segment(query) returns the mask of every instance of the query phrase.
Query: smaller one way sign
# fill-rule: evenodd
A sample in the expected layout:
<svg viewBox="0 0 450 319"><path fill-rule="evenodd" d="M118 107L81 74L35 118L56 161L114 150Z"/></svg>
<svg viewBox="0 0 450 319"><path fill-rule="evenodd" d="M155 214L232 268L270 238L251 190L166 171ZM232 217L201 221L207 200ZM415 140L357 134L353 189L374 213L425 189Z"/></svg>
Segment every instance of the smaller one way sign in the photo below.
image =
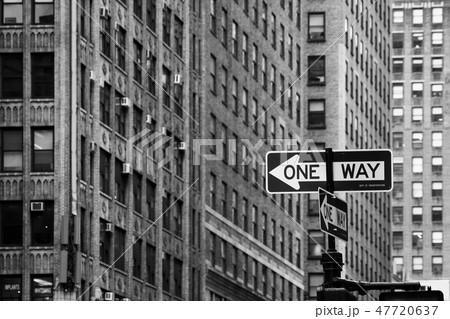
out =
<svg viewBox="0 0 450 319"><path fill-rule="evenodd" d="M319 209L321 230L324 232L348 242L348 231L347 208L347 203L321 188L319 188Z"/></svg>

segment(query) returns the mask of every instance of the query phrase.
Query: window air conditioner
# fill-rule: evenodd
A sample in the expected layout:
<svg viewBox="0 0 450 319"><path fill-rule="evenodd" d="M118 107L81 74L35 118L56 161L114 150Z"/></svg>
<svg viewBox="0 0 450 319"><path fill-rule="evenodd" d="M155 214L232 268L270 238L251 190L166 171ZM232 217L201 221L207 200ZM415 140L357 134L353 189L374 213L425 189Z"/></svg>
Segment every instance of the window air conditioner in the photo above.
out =
<svg viewBox="0 0 450 319"><path fill-rule="evenodd" d="M105 292L104 297L105 301L113 301L114 299L114 293L112 292Z"/></svg>
<svg viewBox="0 0 450 319"><path fill-rule="evenodd" d="M42 202L31 202L31 211L43 211L44 209L44 203Z"/></svg>
<svg viewBox="0 0 450 319"><path fill-rule="evenodd" d="M125 163L123 164L122 173L125 174L131 174L131 164L129 163Z"/></svg>

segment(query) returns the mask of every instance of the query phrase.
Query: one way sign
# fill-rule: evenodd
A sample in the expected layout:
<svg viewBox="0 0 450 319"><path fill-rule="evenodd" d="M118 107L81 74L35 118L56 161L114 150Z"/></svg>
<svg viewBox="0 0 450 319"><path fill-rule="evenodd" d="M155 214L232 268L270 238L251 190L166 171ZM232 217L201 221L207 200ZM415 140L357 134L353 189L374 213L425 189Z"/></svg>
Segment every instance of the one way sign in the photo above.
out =
<svg viewBox="0 0 450 319"><path fill-rule="evenodd" d="M339 238L345 241L348 241L348 234L347 207L347 203L336 197L331 193L328 192L321 188L319 188L319 199L320 219L321 229L322 231Z"/></svg>
<svg viewBox="0 0 450 319"><path fill-rule="evenodd" d="M274 152L268 152L266 156L266 189L268 193L275 194L298 193L309 193L316 192L319 187L326 188L327 179L325 151L276 151ZM392 152L389 150L347 150L343 151L333 151L333 161L332 159L334 188L335 192L344 191L355 191L359 192L376 191L390 191L392 187Z"/></svg>

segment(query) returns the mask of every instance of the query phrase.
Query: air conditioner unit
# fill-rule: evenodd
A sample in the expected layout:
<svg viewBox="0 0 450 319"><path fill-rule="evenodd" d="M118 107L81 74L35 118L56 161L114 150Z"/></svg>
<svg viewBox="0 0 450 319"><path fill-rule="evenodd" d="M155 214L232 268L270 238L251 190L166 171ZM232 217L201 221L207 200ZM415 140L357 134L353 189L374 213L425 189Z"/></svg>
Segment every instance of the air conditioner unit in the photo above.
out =
<svg viewBox="0 0 450 319"><path fill-rule="evenodd" d="M90 70L89 77L91 81L94 81L95 79L95 72L92 70Z"/></svg>
<svg viewBox="0 0 450 319"><path fill-rule="evenodd" d="M44 209L44 203L42 202L31 202L31 211L43 211Z"/></svg>
<svg viewBox="0 0 450 319"><path fill-rule="evenodd" d="M97 144L95 142L91 141L90 144L90 152L95 152L96 150Z"/></svg>
<svg viewBox="0 0 450 319"><path fill-rule="evenodd" d="M148 49L146 51L146 58L149 59L151 58L151 51L152 50Z"/></svg>
<svg viewBox="0 0 450 319"><path fill-rule="evenodd" d="M174 79L174 84L181 84L182 82L182 76L179 74L175 74Z"/></svg>
<svg viewBox="0 0 450 319"><path fill-rule="evenodd" d="M131 164L129 163L125 163L123 164L122 173L125 174L131 174Z"/></svg>
<svg viewBox="0 0 450 319"><path fill-rule="evenodd" d="M100 77L99 82L99 86L103 88L104 86L104 78L102 77Z"/></svg>
<svg viewBox="0 0 450 319"><path fill-rule="evenodd" d="M113 301L114 299L114 293L112 292L105 292L104 296L104 300L107 301Z"/></svg>
<svg viewBox="0 0 450 319"><path fill-rule="evenodd" d="M128 97L124 97L122 98L121 98L120 102L121 106L125 106L129 107L130 105L130 99Z"/></svg>
<svg viewBox="0 0 450 319"><path fill-rule="evenodd" d="M113 230L113 224L111 223L106 223L104 227L106 228L104 230L107 232L112 232Z"/></svg>
<svg viewBox="0 0 450 319"><path fill-rule="evenodd" d="M179 144L178 142L177 149L180 150L184 150L182 151L186 150L186 143L184 142L180 142Z"/></svg>
<svg viewBox="0 0 450 319"><path fill-rule="evenodd" d="M109 10L106 8L100 8L100 17L105 18L109 16Z"/></svg>
<svg viewBox="0 0 450 319"><path fill-rule="evenodd" d="M151 124L153 119L152 120L152 116L150 115L146 115L146 122L147 124Z"/></svg>
<svg viewBox="0 0 450 319"><path fill-rule="evenodd" d="M166 127L162 127L161 132L162 135L167 135L167 131Z"/></svg>

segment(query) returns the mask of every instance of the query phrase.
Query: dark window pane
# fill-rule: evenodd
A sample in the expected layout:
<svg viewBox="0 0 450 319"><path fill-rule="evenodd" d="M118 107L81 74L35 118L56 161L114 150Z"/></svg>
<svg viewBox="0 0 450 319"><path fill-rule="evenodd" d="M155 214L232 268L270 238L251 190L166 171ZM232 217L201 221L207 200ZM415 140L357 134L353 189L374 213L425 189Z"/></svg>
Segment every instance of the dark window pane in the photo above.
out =
<svg viewBox="0 0 450 319"><path fill-rule="evenodd" d="M53 202L44 202L44 211L30 211L31 219L31 245L36 246L53 246L53 229L54 209Z"/></svg>
<svg viewBox="0 0 450 319"><path fill-rule="evenodd" d="M0 56L1 66L0 73L1 81L0 79L1 89L1 99L19 99L23 98L23 59L22 54L4 54Z"/></svg>
<svg viewBox="0 0 450 319"><path fill-rule="evenodd" d="M0 246L22 246L22 233L23 221L22 202L9 202L5 201L0 203Z"/></svg>
<svg viewBox="0 0 450 319"><path fill-rule="evenodd" d="M32 59L32 98L54 98L54 57L53 53L35 53L31 55Z"/></svg>

